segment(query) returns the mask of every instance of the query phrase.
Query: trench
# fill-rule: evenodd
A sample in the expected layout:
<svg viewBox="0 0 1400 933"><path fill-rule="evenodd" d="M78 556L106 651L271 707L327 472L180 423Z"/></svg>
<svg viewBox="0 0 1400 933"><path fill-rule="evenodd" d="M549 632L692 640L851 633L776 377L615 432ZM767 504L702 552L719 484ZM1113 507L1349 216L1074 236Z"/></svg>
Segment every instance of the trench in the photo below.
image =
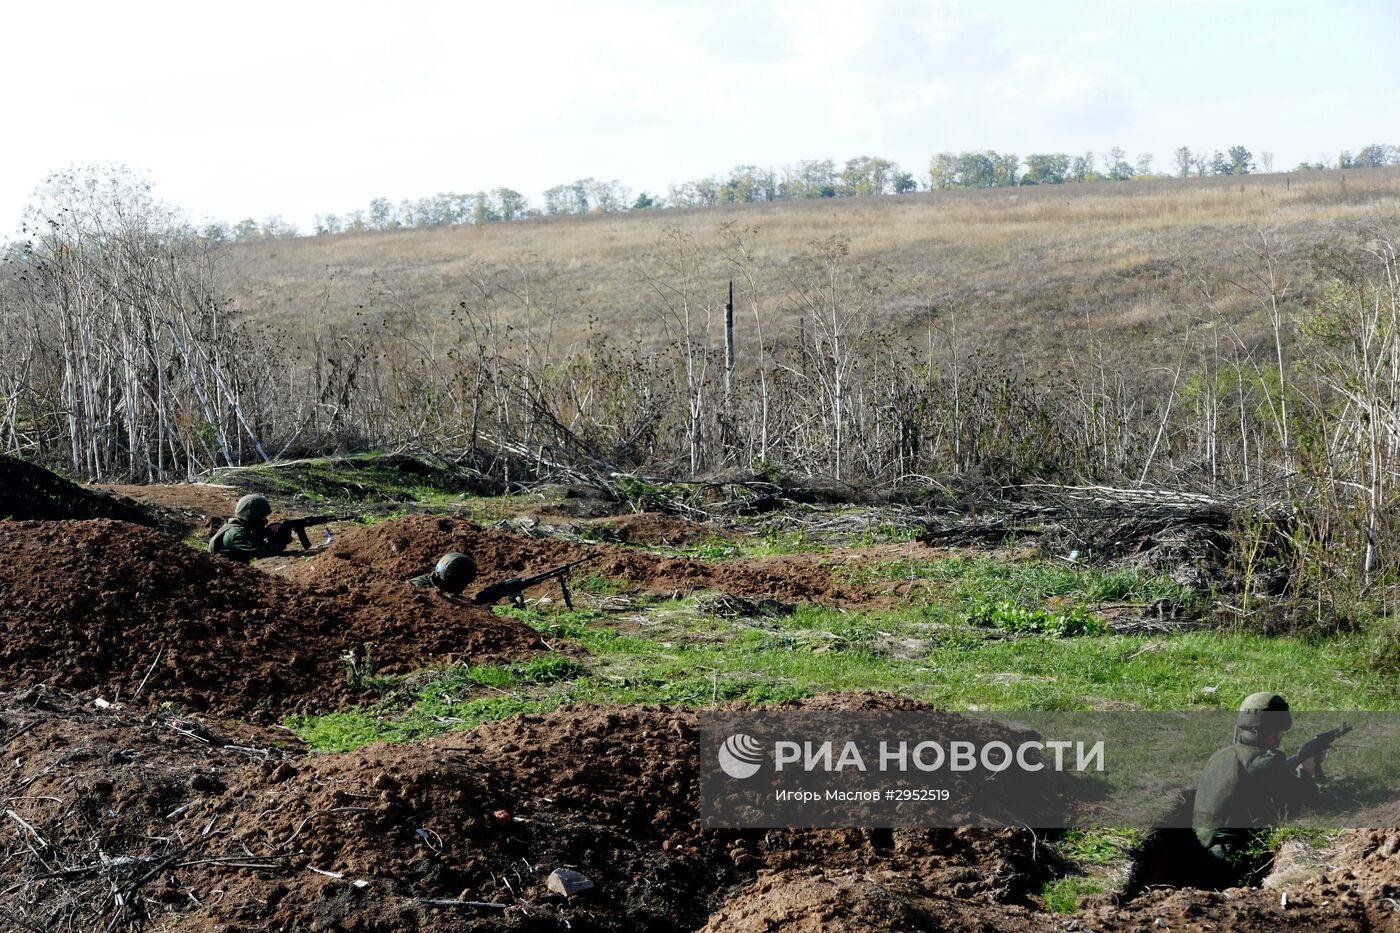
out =
<svg viewBox="0 0 1400 933"><path fill-rule="evenodd" d="M1131 868L1122 893L1123 901L1131 900L1151 888L1194 888L1204 890L1218 890L1228 887L1258 888L1274 866L1272 854L1264 853L1238 868L1238 874L1232 875L1223 870L1203 849L1191 828L1165 828L1151 831L1133 855Z"/></svg>

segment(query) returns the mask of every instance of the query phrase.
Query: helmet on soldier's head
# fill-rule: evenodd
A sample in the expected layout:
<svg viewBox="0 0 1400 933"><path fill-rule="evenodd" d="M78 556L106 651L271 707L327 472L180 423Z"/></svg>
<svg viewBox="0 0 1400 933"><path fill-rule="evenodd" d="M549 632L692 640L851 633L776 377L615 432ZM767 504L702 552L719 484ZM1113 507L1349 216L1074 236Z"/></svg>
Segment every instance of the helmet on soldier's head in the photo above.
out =
<svg viewBox="0 0 1400 933"><path fill-rule="evenodd" d="M477 567L473 558L465 553L451 552L441 558L434 569L433 576L439 589L455 595L460 593L477 577Z"/></svg>
<svg viewBox="0 0 1400 933"><path fill-rule="evenodd" d="M1289 705L1285 699L1279 695L1267 692L1258 692L1247 697L1241 705L1237 719L1237 727L1252 730L1258 735L1262 736L1289 730L1293 724Z"/></svg>
<svg viewBox="0 0 1400 933"><path fill-rule="evenodd" d="M271 514L272 509L267 499L261 495L251 494L243 497L239 500L235 508L234 517L242 519L265 519Z"/></svg>

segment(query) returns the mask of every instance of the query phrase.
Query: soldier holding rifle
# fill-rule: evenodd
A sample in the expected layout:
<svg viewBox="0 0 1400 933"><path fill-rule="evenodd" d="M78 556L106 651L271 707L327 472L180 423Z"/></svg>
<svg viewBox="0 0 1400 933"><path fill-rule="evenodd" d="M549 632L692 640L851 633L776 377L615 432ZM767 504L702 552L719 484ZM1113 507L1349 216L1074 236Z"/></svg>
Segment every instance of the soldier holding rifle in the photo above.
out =
<svg viewBox="0 0 1400 933"><path fill-rule="evenodd" d="M210 540L208 546L208 552L244 563L249 563L254 560L283 554L295 536L302 545L302 556L312 556L325 550L327 545L312 548L306 532L307 528L342 519L336 516L313 516L270 523L268 519L272 511L269 501L263 495L245 495L238 501L234 514Z"/></svg>
<svg viewBox="0 0 1400 933"><path fill-rule="evenodd" d="M1282 734L1292 728L1293 720L1287 700L1276 694L1261 691L1246 698L1239 709L1233 743L1217 751L1209 760L1199 780L1195 798L1193 825L1197 838L1210 855L1221 887L1242 884L1267 868L1267 858L1258 851L1257 841L1262 830L1320 802L1319 782L1331 744L1352 729L1347 725L1325 732L1303 744L1292 758L1282 751Z"/></svg>

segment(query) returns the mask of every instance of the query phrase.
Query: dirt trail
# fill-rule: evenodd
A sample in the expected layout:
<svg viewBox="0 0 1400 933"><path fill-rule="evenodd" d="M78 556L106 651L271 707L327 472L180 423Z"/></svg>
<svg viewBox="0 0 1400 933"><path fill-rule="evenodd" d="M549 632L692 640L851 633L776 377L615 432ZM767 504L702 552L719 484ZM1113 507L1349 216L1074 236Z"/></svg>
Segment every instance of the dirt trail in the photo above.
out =
<svg viewBox="0 0 1400 933"><path fill-rule="evenodd" d="M430 568L444 552L456 550L473 554L481 571L478 588L514 576L530 574L586 556L595 559L580 571L627 581L639 592L665 594L710 590L791 603L804 602L840 605L880 606L895 602L901 585L893 582L865 586L852 583L833 571L834 564L866 562L896 551L876 549L832 555L808 554L735 561L703 561L658 555L607 544L581 544L553 538L536 538L451 517L416 515L367 527L351 528L338 535L330 551L288 571L292 578L304 583L341 584L401 580ZM907 556L910 545L897 545L895 550Z"/></svg>
<svg viewBox="0 0 1400 933"><path fill-rule="evenodd" d="M290 711L335 705L354 698L345 683L343 653L371 641L380 671L396 672L457 659L487 661L526 656L538 643L535 633L518 623L411 587L371 580L352 586L309 588L194 550L172 537L139 526L99 519L85 522L0 522L0 675L8 684L46 684L73 689L93 689L131 699L145 679L144 702L175 701L197 711L276 717Z"/></svg>

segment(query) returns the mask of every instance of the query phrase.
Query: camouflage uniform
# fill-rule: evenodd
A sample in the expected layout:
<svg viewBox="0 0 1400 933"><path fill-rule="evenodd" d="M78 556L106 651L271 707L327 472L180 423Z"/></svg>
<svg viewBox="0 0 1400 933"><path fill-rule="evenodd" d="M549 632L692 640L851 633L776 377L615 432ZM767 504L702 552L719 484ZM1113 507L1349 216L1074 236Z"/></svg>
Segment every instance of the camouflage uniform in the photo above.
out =
<svg viewBox="0 0 1400 933"><path fill-rule="evenodd" d="M1208 762L1198 782L1192 823L1198 840L1217 861L1227 884L1238 884L1261 866L1250 864L1249 857L1260 830L1317 801L1318 787L1312 776L1303 772L1278 748L1266 744L1267 737L1287 731L1293 725L1287 702L1277 695L1262 693L1248 697L1240 709L1234 744L1218 750Z"/></svg>
<svg viewBox="0 0 1400 933"><path fill-rule="evenodd" d="M250 495L240 499L233 517L209 540L208 552L248 564L255 559L279 555L283 553L291 537L270 532L266 519L271 512L270 506L263 496Z"/></svg>

